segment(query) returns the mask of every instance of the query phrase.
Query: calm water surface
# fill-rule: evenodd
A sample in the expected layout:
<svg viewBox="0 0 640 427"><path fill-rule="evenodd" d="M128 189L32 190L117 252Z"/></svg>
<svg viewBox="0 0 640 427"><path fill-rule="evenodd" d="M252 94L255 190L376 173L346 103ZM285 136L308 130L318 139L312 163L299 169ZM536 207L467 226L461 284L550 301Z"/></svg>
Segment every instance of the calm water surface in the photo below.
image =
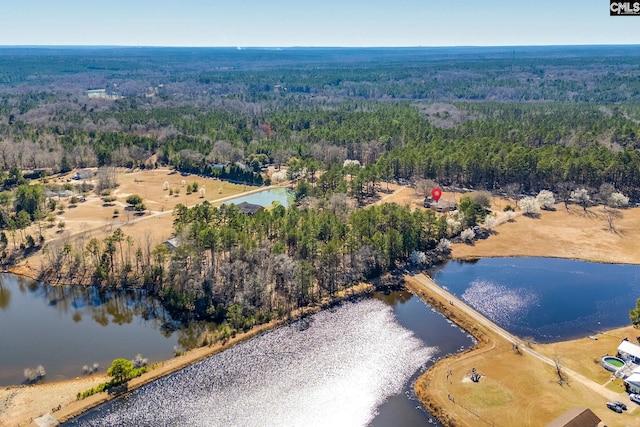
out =
<svg viewBox="0 0 640 427"><path fill-rule="evenodd" d="M472 338L409 293L393 293L354 303L349 303L265 334L144 387L121 399L115 400L85 414L67 425L110 426L127 425L150 426L168 425L213 426L390 426L440 425L419 406L412 392L412 380L434 359L472 345Z"/></svg>
<svg viewBox="0 0 640 427"><path fill-rule="evenodd" d="M434 423L433 418L421 408L412 392L412 381L436 359L472 346L472 339L416 297L406 293L394 292L329 310L262 335L91 411L68 425L131 425L158 426L162 425L229 426L286 425L410 426ZM628 314L640 294L640 266L612 265L555 259L525 258L483 259L472 263L451 262L431 272L435 280L506 329L519 336L529 336L543 342L588 335L595 331L629 324ZM78 376L81 365L93 363L96 354L108 353L100 364L107 366L114 357L133 357L138 351L151 358L151 350L140 350L141 343L154 336L162 359L170 357L173 346L196 335L197 330L174 330L176 326L154 300L124 295L119 299L99 292L52 288L4 274L0 288L0 367L15 377L25 368L42 363L51 372L49 359L74 360L72 373ZM99 346L108 339L106 347Z"/></svg>
<svg viewBox="0 0 640 427"><path fill-rule="evenodd" d="M630 325L629 310L635 307L636 300L640 295L640 266L631 265L602 264L554 258L494 258L468 262L450 262L431 271L434 280L505 329L519 337L531 337L540 342L560 341L590 335L597 331Z"/></svg>
<svg viewBox="0 0 640 427"><path fill-rule="evenodd" d="M23 370L42 364L47 371L46 381L74 378L83 374L82 366L100 363L102 372L108 367L113 359L120 357L132 359L139 353L151 361L164 360L173 357L173 347L182 344L188 345L188 330L175 333L176 325L157 301L138 292L120 292L100 291L96 288L50 286L8 274L0 274L0 385L19 384L24 380Z"/></svg>
<svg viewBox="0 0 640 427"><path fill-rule="evenodd" d="M294 196L292 192L285 188L274 188L271 189L236 198L229 200L227 203L239 204L245 202L271 208L273 202L277 202L286 208L293 200Z"/></svg>

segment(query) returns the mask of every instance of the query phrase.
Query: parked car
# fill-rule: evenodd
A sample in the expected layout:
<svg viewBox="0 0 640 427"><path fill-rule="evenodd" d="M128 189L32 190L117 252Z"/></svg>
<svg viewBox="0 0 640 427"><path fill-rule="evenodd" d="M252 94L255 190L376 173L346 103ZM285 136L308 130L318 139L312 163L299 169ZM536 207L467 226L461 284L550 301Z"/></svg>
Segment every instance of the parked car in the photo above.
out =
<svg viewBox="0 0 640 427"><path fill-rule="evenodd" d="M607 402L606 405L608 408L618 413L622 413L622 408L614 403L615 402Z"/></svg>
<svg viewBox="0 0 640 427"><path fill-rule="evenodd" d="M627 409L627 405L619 401L614 401L613 403L619 407L623 410L626 411Z"/></svg>
<svg viewBox="0 0 640 427"><path fill-rule="evenodd" d="M640 404L640 394L633 394L633 393L629 395L630 400L635 403Z"/></svg>

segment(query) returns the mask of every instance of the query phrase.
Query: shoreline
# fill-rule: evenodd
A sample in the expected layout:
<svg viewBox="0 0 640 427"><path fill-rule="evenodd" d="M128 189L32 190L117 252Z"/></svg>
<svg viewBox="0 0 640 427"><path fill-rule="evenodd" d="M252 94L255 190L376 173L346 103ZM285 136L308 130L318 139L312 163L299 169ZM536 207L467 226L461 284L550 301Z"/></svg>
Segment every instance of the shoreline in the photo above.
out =
<svg viewBox="0 0 640 427"><path fill-rule="evenodd" d="M475 338L477 342L474 347L438 360L422 374L418 378L414 384L414 390L422 405L435 417L446 426L473 425L464 423L455 413L455 407L450 407L448 400L443 400L441 395L429 392L429 386L435 375L446 367L462 360L480 357L492 357L491 352L497 349L504 349L504 343L500 343L483 325L477 323L469 316L445 299L423 286L412 276L404 276L406 289L421 299ZM315 313L331 305L352 297L365 294L373 290L373 285L368 285L342 295L338 299L330 303L326 301L316 306L304 309L299 313L293 313L291 318L275 320L257 327L245 333L239 334L225 342L190 350L182 355L159 363L158 367L143 376L130 380L126 394L157 379L178 371L240 343L267 332L300 316ZM66 402L59 410L20 421L17 425L38 425L35 420L40 418L65 422L108 401L119 396L113 396L103 392L83 399ZM55 387L77 382L77 379L42 384L33 387ZM600 332L606 335L618 329L613 329ZM109 379L103 374L94 377L105 379ZM6 426L1 421L0 426ZM567 343L560 340L560 344ZM87 380L95 378L91 376Z"/></svg>
<svg viewBox="0 0 640 427"><path fill-rule="evenodd" d="M640 418L638 407L630 401L620 380L616 383L610 373L600 367L599 356L615 349L623 338L631 339L638 331L629 326L597 332L597 340L587 337L546 344L531 343L504 330L442 288L426 275L406 276L408 289L477 339L477 346L439 360L422 374L414 384L414 391L424 407L446 426L474 426L485 423L492 425L545 425L572 406L589 407L610 426L624 426L637 423ZM602 402L615 400L625 402L630 409L624 414L634 420L610 418L610 411L602 408ZM475 385L469 378L470 372L477 368L484 378ZM537 393L539 398L546 403L546 407L527 402ZM562 368L568 387L558 381L557 366ZM512 384L515 371L522 379L520 384ZM589 361L588 353L597 356ZM501 398L491 401L496 394Z"/></svg>
<svg viewBox="0 0 640 427"><path fill-rule="evenodd" d="M174 373L238 344L260 335L303 316L312 314L351 298L365 295L373 291L373 285L363 284L352 289L339 293L332 301L326 300L316 305L291 312L291 317L279 319L257 326L246 332L239 333L225 342L220 342L207 346L192 349L179 356L158 363L156 367L147 373L128 382L126 392L118 395L111 395L106 392L101 392L80 400L76 400L76 392L71 396L66 395L57 410L58 401L47 403L47 408L53 408L45 413L36 414L34 409L26 416L15 416L9 421L0 420L0 427L25 426L40 426L36 420L41 418L45 423L54 421L63 423L112 399L120 397L160 378ZM16 392L27 390L36 394L39 390L68 388L75 385L86 384L80 391L84 391L110 379L102 373L86 377L27 386L10 386L0 387L0 413L4 413L3 408L9 408Z"/></svg>
<svg viewBox="0 0 640 427"><path fill-rule="evenodd" d="M414 384L414 390L422 405L434 416L446 426L460 425L461 421L458 416L452 415L452 409L446 400L442 400L442 396L425 391L433 379L434 373L442 370L442 366L447 366L458 361L483 355L491 358L491 352L500 346L495 337L481 325L477 324L467 315L445 300L418 283L412 276L405 276L405 288L471 335L476 339L477 343L474 347L438 360L418 378ZM292 313L291 319L280 319L258 326L247 332L237 335L226 342L193 349L180 356L159 363L157 367L148 373L129 382L126 394L161 377L171 374L240 343L267 332L293 319L322 310L330 305L351 297L365 294L373 289L372 284L342 295L337 300L328 304L326 300L321 304L304 309L299 313ZM39 426L34 420L43 416L50 421L52 416L56 421L65 422L110 400L120 396L113 396L103 392L80 400L70 400L61 405L59 410L21 420L16 424L5 424L0 421L0 426L23 425ZM50 388L101 378L105 381L109 379L103 374L72 380L64 380L33 386L34 392L37 387ZM12 273L31 278L23 268L22 271L12 271ZM10 386L5 389L20 389L20 386ZM461 258L452 258L451 261L462 260ZM607 334L616 329L601 332ZM483 257L472 257L472 259L478 259ZM558 343L566 343L569 339ZM86 388L94 387L97 383ZM595 262L584 260L577 261Z"/></svg>
<svg viewBox="0 0 640 427"><path fill-rule="evenodd" d="M447 261L456 261L471 262L483 259L498 258L527 258L558 259L581 262L597 264L620 265L640 265L640 262L632 261L597 260L588 259L588 258L571 257L569 258L560 256L550 255L542 256L538 255L518 254L512 255L488 255L484 256L470 255L447 259Z"/></svg>

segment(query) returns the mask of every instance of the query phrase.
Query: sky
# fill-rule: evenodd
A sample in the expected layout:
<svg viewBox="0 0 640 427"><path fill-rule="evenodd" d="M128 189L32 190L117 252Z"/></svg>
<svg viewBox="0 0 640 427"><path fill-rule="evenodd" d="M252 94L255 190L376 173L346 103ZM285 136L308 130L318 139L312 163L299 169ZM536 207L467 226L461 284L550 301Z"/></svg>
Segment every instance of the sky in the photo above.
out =
<svg viewBox="0 0 640 427"><path fill-rule="evenodd" d="M609 3L605 0L439 0L115 0L15 0L3 5L0 14L0 45L112 45L135 46L249 46L272 47L305 46L481 46L611 44L640 44L640 16L609 16Z"/></svg>

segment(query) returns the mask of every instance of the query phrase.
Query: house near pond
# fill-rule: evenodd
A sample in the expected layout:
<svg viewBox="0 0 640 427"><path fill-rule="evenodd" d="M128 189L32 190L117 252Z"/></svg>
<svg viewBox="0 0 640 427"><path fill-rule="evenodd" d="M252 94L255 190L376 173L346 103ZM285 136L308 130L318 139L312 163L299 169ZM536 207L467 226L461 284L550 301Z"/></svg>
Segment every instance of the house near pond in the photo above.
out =
<svg viewBox="0 0 640 427"><path fill-rule="evenodd" d="M583 408L575 407L570 409L548 424L546 427L598 427L601 419L588 408Z"/></svg>
<svg viewBox="0 0 640 427"><path fill-rule="evenodd" d="M264 207L260 205L248 203L249 202L243 202L239 204L237 204L238 209L244 214L247 215L252 215L264 209Z"/></svg>
<svg viewBox="0 0 640 427"><path fill-rule="evenodd" d="M640 366L640 346L634 344L627 340L623 340L618 347L618 355L622 360L630 362Z"/></svg>
<svg viewBox="0 0 640 427"><path fill-rule="evenodd" d="M627 391L631 393L640 393L640 366L640 346L636 345L625 339L620 344L617 349L619 358L625 362L625 366L616 371L616 376L623 379Z"/></svg>
<svg viewBox="0 0 640 427"><path fill-rule="evenodd" d="M441 199L437 201L432 199L428 198L424 200L423 206L430 209L434 210L438 212L447 212L452 211L457 209L457 203L448 201Z"/></svg>
<svg viewBox="0 0 640 427"><path fill-rule="evenodd" d="M624 381L626 388L629 393L633 393L640 394L640 373L632 373L629 377L625 378Z"/></svg>

